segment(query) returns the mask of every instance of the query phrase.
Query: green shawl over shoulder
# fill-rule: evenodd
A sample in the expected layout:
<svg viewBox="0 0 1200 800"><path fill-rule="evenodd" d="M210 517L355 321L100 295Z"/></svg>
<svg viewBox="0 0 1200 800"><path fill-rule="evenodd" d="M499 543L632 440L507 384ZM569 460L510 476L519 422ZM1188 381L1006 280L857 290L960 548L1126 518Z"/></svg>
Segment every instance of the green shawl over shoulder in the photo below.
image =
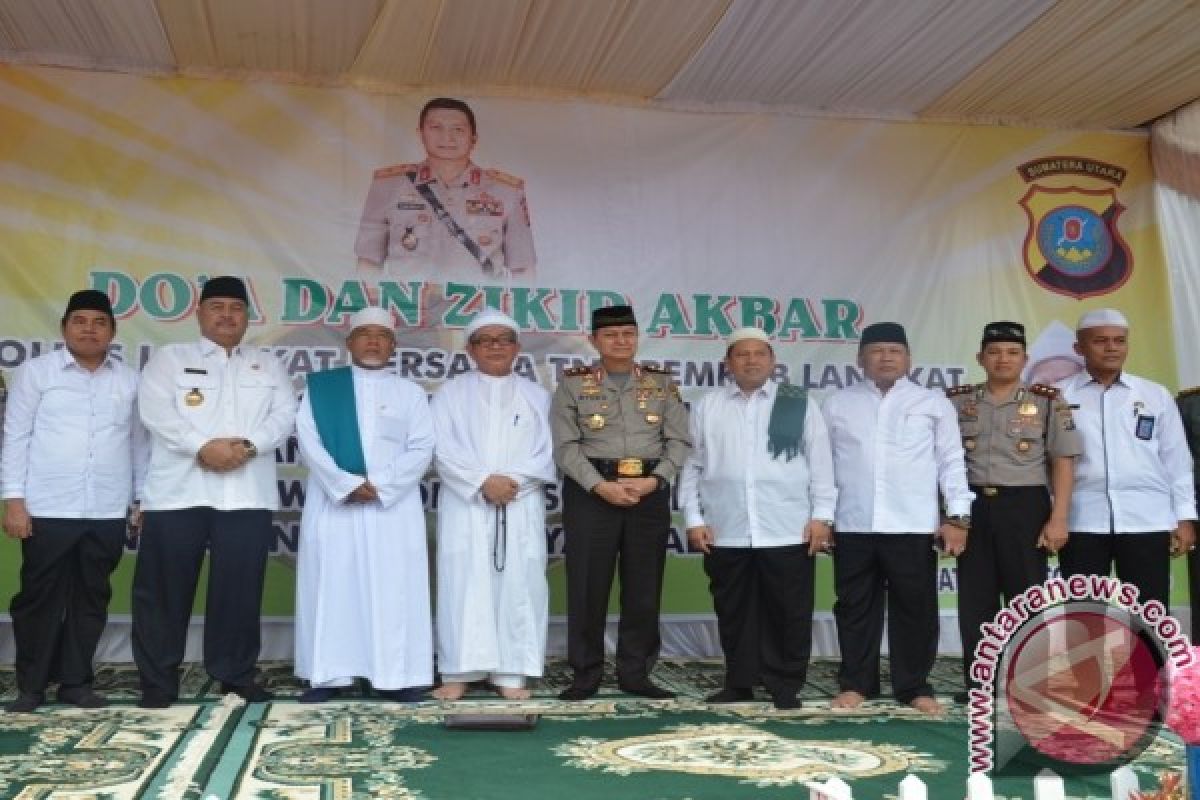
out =
<svg viewBox="0 0 1200 800"><path fill-rule="evenodd" d="M367 473L357 415L352 368L347 366L309 374L307 380L308 396L317 430L322 443L339 468L349 473L366 477Z"/></svg>

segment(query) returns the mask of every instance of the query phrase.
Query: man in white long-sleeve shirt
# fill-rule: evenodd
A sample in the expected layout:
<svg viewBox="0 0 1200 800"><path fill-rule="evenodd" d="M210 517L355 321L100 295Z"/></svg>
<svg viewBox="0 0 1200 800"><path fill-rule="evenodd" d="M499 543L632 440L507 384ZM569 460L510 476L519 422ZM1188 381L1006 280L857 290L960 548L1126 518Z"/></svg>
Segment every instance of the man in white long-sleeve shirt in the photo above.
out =
<svg viewBox="0 0 1200 800"><path fill-rule="evenodd" d="M776 360L766 332L756 328L740 328L731 334L725 359L735 385L711 390L691 409L690 425L693 448L681 474L680 493L690 547L704 553L704 568L709 577L726 664L724 687L708 698L709 703L741 702L753 699L753 687L761 681L778 709L799 708L798 693L805 683L810 652L814 589L814 556L829 547L836 496L830 443L820 411L800 388L771 382Z"/></svg>
<svg viewBox="0 0 1200 800"><path fill-rule="evenodd" d="M347 343L352 365L312 374L297 419L298 443L310 476L300 536L296 594L296 674L311 683L300 702L326 702L358 678L366 678L380 695L398 702L418 701L432 682L433 659L426 529L419 484L433 456L434 432L424 389L386 369L395 347L394 321L387 310L369 306L352 315Z"/></svg>
<svg viewBox="0 0 1200 800"><path fill-rule="evenodd" d="M152 439L151 461L143 494L144 520L133 584L133 652L140 676L143 708L164 708L176 700L196 584L207 550L209 558L204 637L204 666L225 692L235 692L248 701L270 700L271 694L253 681L260 647L260 610L267 558L273 535L271 512L279 508L274 451L292 432L296 406L295 393L282 363L268 352L241 344L248 325L248 293L241 279L224 275L206 281L196 313L202 337L198 342L166 345L157 350L144 369L139 392L139 411Z"/></svg>
<svg viewBox="0 0 1200 800"><path fill-rule="evenodd" d="M127 514L144 475L148 453L145 433L135 415L138 374L108 353L117 328L108 296L96 290L83 290L71 296L60 326L66 347L29 360L16 369L4 421L4 449L1 467L4 503L4 527L8 535L21 541L22 559L19 590L10 607L16 650L15 668L19 697L7 707L8 711L30 712L43 703L48 683L58 682L58 700L88 709L106 705L105 699L93 691L93 657L105 625L111 590L109 580L123 553Z"/></svg>
<svg viewBox="0 0 1200 800"><path fill-rule="evenodd" d="M443 685L433 693L441 700L458 700L471 682L487 679L500 695L513 700L529 697L526 680L543 674L548 609L544 486L556 480L548 418L550 394L538 384L512 372L519 349L517 322L502 312L486 308L466 327L467 350L477 368L446 383L433 398L432 407L437 438L436 464L442 483L438 516L437 561L437 651Z"/></svg>
<svg viewBox="0 0 1200 800"><path fill-rule="evenodd" d="M1083 453L1075 462L1075 485L1069 515L1070 538L1058 555L1064 575L1087 574L1108 575L1114 565L1119 578L1138 587L1143 602L1154 599L1168 606L1170 556L1187 554L1194 543L1193 521L1197 518L1191 454L1180 414L1171 394L1161 385L1122 371L1128 352L1129 323L1121 312L1109 308L1084 313L1077 327L1076 351L1085 359L1085 371L1057 384L1084 442Z"/></svg>
<svg viewBox="0 0 1200 800"><path fill-rule="evenodd" d="M834 708L852 708L880 692L879 659L884 617L887 611L892 688L896 699L929 714L941 712L927 678L936 658L938 636L935 537L940 538L947 554L955 557L965 549L972 495L968 488L956 411L943 393L921 387L907 377L911 362L906 333L901 325L885 321L863 329L857 361L866 379L830 395L823 409L832 443L838 498L835 522L834 578L837 598L834 610L842 656L839 678L841 692L833 699ZM948 518L943 522L939 515L939 488L945 501Z"/></svg>

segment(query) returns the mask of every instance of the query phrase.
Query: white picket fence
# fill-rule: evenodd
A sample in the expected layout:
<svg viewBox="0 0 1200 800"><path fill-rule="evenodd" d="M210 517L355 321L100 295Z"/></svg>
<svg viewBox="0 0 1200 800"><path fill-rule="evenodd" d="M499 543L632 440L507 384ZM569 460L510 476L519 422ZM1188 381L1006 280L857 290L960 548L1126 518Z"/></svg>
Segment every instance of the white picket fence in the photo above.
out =
<svg viewBox="0 0 1200 800"><path fill-rule="evenodd" d="M1065 787L1062 777L1045 768L1033 780L1033 800L1066 800ZM806 785L810 791L809 800L855 800L850 786L839 778L834 777L823 783L809 781ZM1126 766L1116 770L1110 775L1111 800L1128 800L1140 790L1138 779L1132 769ZM966 800L994 800L992 781L987 774L978 773L970 776L966 783ZM929 800L928 786L917 776L909 774L898 785L898 800Z"/></svg>

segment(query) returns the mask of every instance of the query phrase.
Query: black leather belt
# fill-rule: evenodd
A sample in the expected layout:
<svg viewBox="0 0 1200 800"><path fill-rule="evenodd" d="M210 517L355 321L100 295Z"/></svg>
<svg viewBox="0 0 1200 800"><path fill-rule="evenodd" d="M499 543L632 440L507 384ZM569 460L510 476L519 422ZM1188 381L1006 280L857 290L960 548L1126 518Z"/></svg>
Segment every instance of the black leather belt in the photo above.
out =
<svg viewBox="0 0 1200 800"><path fill-rule="evenodd" d="M610 459L588 458L589 462L593 465L604 479L609 480L620 478L632 478L648 476L660 463L660 459L646 459L634 458Z"/></svg>
<svg viewBox="0 0 1200 800"><path fill-rule="evenodd" d="M1004 495L1011 495L1036 491L1046 491L1046 487L1040 485L1018 486L993 486L969 485L970 490L976 494L977 498L981 497L992 498Z"/></svg>

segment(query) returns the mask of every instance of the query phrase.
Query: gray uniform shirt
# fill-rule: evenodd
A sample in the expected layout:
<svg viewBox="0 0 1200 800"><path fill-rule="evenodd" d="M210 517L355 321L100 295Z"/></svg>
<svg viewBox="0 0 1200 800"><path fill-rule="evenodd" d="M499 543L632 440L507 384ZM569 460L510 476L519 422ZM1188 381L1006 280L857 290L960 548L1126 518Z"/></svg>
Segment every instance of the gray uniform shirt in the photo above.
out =
<svg viewBox="0 0 1200 800"><path fill-rule="evenodd" d="M681 468L691 449L687 412L677 387L668 374L638 365L621 387L598 367L566 370L552 400L550 419L554 445L554 459L562 472L590 492L603 478L588 459L616 459L627 458L658 459L659 463L652 472L670 482Z"/></svg>
<svg viewBox="0 0 1200 800"><path fill-rule="evenodd" d="M998 401L989 396L984 384L968 385L948 390L947 395L958 413L969 483L978 486L1043 486L1048 484L1048 466L1052 458L1077 456L1083 453L1082 440L1074 424L1069 406L1055 388L1037 384L1031 386L1021 383L1009 399Z"/></svg>

